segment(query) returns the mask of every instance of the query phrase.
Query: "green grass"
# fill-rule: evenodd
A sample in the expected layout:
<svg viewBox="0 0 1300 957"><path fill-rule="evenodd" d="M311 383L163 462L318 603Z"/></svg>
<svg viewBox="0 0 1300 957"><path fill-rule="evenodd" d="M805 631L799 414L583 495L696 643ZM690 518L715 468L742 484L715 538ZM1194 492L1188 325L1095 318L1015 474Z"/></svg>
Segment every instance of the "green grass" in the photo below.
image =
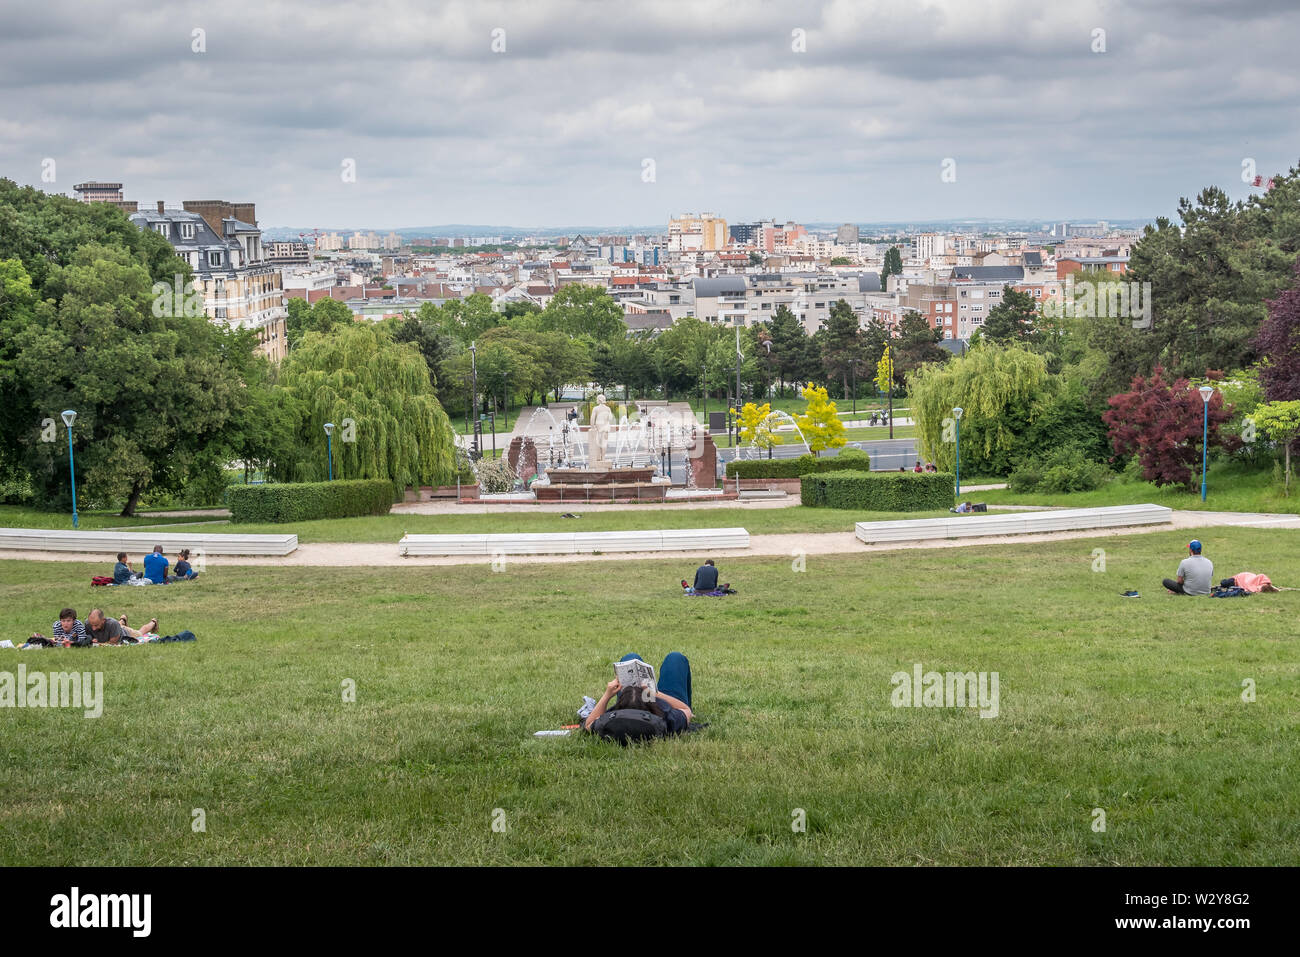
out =
<svg viewBox="0 0 1300 957"><path fill-rule="evenodd" d="M0 562L0 630L9 638L45 629L63 604L84 612L94 601L200 635L195 645L0 653L3 670L96 668L106 675L103 717L87 721L80 711L0 708L4 764L0 865L407 864L964 864L1289 865L1300 855L1300 805L1293 772L1300 762L1300 671L1294 642L1300 591L1223 601L1163 597L1157 579L1172 572L1187 531L1055 543L812 557L801 574L785 558L726 561L722 574L742 591L728 600L683 599L676 584L691 564L661 561L448 567L382 569L214 568L193 585L91 591L87 579L98 566ZM691 656L701 733L628 750L586 738L534 739L530 732L572 722L583 693L597 694L618 655L634 650L655 660L674 648ZM982 721L973 710L891 708L891 674L924 669L999 672L1000 716ZM1262 569L1284 584L1300 583L1291 533L1216 528L1214 559L1220 573ZM1106 547L1107 571L1091 572L1096 546ZM793 810L807 811L807 833L791 831ZM1091 830L1096 807L1107 811L1106 833ZM1241 701L1243 679L1256 682L1257 701ZM191 829L194 808L206 812L206 833ZM343 681L355 681L356 703L342 703ZM1139 587L1142 599L1119 598L1125 587ZM498 807L507 830L491 830Z"/></svg>
<svg viewBox="0 0 1300 957"><path fill-rule="evenodd" d="M877 440L888 440L890 436L888 426L878 427L849 428L844 431L844 438L850 442ZM915 426L907 425L908 426L895 425L893 439L917 438L917 431ZM797 442L797 435L794 440Z"/></svg>
<svg viewBox="0 0 1300 957"><path fill-rule="evenodd" d="M564 519L560 513L539 511L523 506L509 513L416 515L404 514L315 521L280 525L222 525L202 526L203 533L297 533L301 542L397 542L404 533L475 533L609 531L693 528L744 527L752 534L815 532L853 532L854 522L942 516L947 512L882 513L794 506L784 508L741 510L735 508L683 509L667 503L651 509L625 509L613 504L588 506L576 501L571 507L579 519Z"/></svg>
<svg viewBox="0 0 1300 957"><path fill-rule="evenodd" d="M1095 491L1064 494L1034 493L1014 493L1008 490L995 490L979 493L981 500L994 504L1014 504L1086 507L1152 503L1177 509L1277 513L1300 513L1300 484L1293 479L1292 495L1284 496L1280 485L1273 483L1271 469L1249 469L1233 462L1212 465L1207 474L1207 500L1201 502L1199 480L1193 492L1174 487L1159 488L1148 482L1129 482L1119 478Z"/></svg>
<svg viewBox="0 0 1300 957"><path fill-rule="evenodd" d="M0 505L0 527L5 527L73 530L71 512L52 512L17 506ZM192 522L197 519L182 517L170 517L142 514L132 518L124 518L112 511L78 511L78 528L89 530L135 526L148 526Z"/></svg>

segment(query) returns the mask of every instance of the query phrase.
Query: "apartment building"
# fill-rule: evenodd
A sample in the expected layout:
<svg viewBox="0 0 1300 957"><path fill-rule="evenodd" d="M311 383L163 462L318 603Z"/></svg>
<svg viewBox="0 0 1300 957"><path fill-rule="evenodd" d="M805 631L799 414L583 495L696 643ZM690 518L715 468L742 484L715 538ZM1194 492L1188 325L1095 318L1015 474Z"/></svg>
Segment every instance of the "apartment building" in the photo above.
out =
<svg viewBox="0 0 1300 957"><path fill-rule="evenodd" d="M726 247L728 235L726 220L709 213L703 213L699 215L687 214L670 219L668 226L668 251L673 252L717 251Z"/></svg>
<svg viewBox="0 0 1300 957"><path fill-rule="evenodd" d="M259 341L258 352L277 362L287 354L286 323L287 313L280 268L267 260L256 221L254 204L207 200L183 202L181 210L166 208L163 200L157 203L156 210L137 212L129 217L141 230L152 230L167 239L192 269L193 288L203 294L204 312L210 320L236 328L255 328Z"/></svg>
<svg viewBox="0 0 1300 957"><path fill-rule="evenodd" d="M870 316L866 295L880 291L878 274L869 273L844 276L811 272L752 275L729 275L694 280L695 316L706 321L726 324L739 321L747 325L769 321L781 306L786 306L811 334L826 324L832 306L841 299L848 301L863 325Z"/></svg>

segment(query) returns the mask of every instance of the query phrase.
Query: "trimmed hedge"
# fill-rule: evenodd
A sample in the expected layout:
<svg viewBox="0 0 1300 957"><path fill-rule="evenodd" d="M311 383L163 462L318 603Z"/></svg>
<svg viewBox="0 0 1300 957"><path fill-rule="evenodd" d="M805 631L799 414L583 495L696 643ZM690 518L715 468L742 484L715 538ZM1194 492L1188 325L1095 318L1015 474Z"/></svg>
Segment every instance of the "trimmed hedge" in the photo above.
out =
<svg viewBox="0 0 1300 957"><path fill-rule="evenodd" d="M298 483L283 483L231 486L227 496L233 523L275 523L388 514L394 501L395 485L388 480L339 480L330 482Z"/></svg>
<svg viewBox="0 0 1300 957"><path fill-rule="evenodd" d="M801 476L801 504L806 506L888 512L899 511L924 511L950 508L954 502L955 475L941 471L937 473L833 471Z"/></svg>
<svg viewBox="0 0 1300 957"><path fill-rule="evenodd" d="M732 460L726 463L726 478L759 479L773 479L798 478L806 474L851 470L856 471L870 471L870 459L866 452L856 449L846 449L834 457L820 458L807 454L791 459Z"/></svg>

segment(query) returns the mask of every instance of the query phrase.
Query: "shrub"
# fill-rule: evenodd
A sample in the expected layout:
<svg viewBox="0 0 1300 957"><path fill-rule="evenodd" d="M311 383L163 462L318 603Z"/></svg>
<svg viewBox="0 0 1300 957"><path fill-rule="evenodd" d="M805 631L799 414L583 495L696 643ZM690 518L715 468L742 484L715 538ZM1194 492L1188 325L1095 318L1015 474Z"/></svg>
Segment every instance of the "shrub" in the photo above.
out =
<svg viewBox="0 0 1300 957"><path fill-rule="evenodd" d="M846 449L833 458L820 458L807 454L791 459L734 460L726 464L726 474L727 478L760 479L798 478L803 475L822 472L852 470L857 471L870 471L870 459L866 452L856 449Z"/></svg>
<svg viewBox="0 0 1300 957"><path fill-rule="evenodd" d="M955 476L951 473L878 472L874 473L845 470L801 476L801 503L805 506L876 511L919 511L949 508L954 499Z"/></svg>
<svg viewBox="0 0 1300 957"><path fill-rule="evenodd" d="M517 477L504 459L483 459L476 464L476 471L481 493L494 494L500 494L512 491Z"/></svg>
<svg viewBox="0 0 1300 957"><path fill-rule="evenodd" d="M394 484L386 480L371 479L308 483L284 483L232 486L227 493L233 523L273 523L387 514L395 498L396 490Z"/></svg>
<svg viewBox="0 0 1300 957"><path fill-rule="evenodd" d="M1104 464L1089 458L1081 446L1069 443L1040 456L1027 457L1021 460L1008 478L1008 486L1011 491L1019 493L1031 492L1062 493L1094 490L1107 483L1113 477L1110 469Z"/></svg>

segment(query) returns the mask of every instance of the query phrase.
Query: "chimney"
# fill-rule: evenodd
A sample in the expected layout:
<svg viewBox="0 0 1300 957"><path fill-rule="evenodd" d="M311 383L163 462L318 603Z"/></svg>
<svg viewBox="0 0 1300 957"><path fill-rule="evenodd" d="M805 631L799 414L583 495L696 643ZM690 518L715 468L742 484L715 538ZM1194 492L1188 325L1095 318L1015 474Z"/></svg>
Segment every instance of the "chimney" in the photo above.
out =
<svg viewBox="0 0 1300 957"><path fill-rule="evenodd" d="M164 201L160 200L157 203L157 211L160 216L164 213Z"/></svg>

